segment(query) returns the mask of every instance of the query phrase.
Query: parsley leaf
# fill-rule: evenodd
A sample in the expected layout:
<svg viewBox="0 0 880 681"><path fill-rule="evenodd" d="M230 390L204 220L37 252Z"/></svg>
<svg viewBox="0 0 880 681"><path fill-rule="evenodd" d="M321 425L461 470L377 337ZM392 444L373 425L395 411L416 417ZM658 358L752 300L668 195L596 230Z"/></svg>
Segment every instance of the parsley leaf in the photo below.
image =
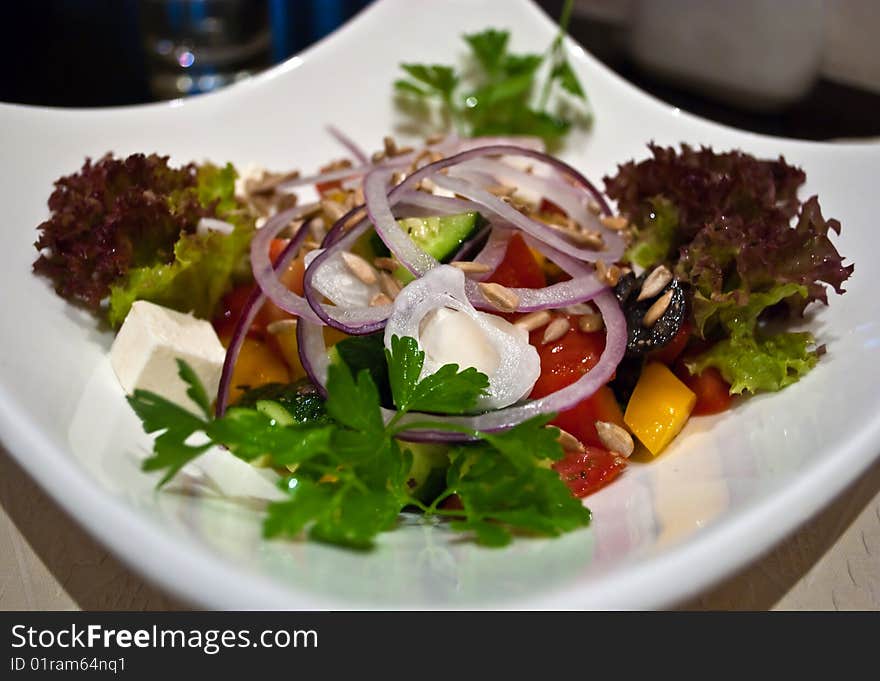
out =
<svg viewBox="0 0 880 681"><path fill-rule="evenodd" d="M186 444L190 437L204 429L206 423L196 415L158 395L145 390L136 390L126 399L142 421L145 433L160 433L154 444L153 456L143 462L142 469L146 471L165 470L165 474L160 480L157 486L162 487L185 465L196 458L210 447L210 443L198 445ZM187 393L205 412L210 419L210 409L205 390L194 371L186 362L178 359L179 377L190 386Z"/></svg>
<svg viewBox="0 0 880 681"><path fill-rule="evenodd" d="M559 435L558 429L545 427L552 419L552 415L539 415L512 428L497 434L483 433L482 438L500 452L517 468L521 470L535 466L538 460L543 459L560 460L563 456L563 450L557 439Z"/></svg>
<svg viewBox="0 0 880 681"><path fill-rule="evenodd" d="M450 98L458 82L459 78L452 67L434 64L429 65L412 63L410 64L401 64L401 68L417 81L432 91L441 95L445 98Z"/></svg>
<svg viewBox="0 0 880 681"><path fill-rule="evenodd" d="M379 407L379 396L377 388L368 371L364 370L359 373L356 380L347 367L330 364L328 374L328 397L326 405L328 414L340 424L369 436L373 436L383 431L384 425Z"/></svg>
<svg viewBox="0 0 880 681"><path fill-rule="evenodd" d="M452 529L472 534L476 541L487 546L503 546L518 532L551 536L588 524L589 512L572 495L557 474L542 463L562 456L555 429L546 427L552 415L537 416L503 433L478 433L464 429L478 441L445 451L438 445L401 444L395 437L404 427L383 420L379 392L367 366L354 375L344 363L329 367L326 402L321 410L309 409L305 414L319 413L319 418L299 420L296 399L304 394L301 385L271 387L230 409L221 417L204 419L153 393L138 390L128 399L148 433L158 433L152 457L144 463L144 470L164 470L160 486L212 445L221 445L247 462L256 459L287 473L280 484L288 498L268 505L263 528L265 537L300 536L361 550L370 548L378 534L393 527L401 510L415 505L429 514L453 516ZM414 338L394 338L386 358L392 392L401 415L408 410L453 412L472 407L488 385L487 377L471 368L461 371L451 364L420 380L425 357ZM204 408L208 399L194 371L181 361L180 376L189 386L188 394ZM461 498L463 511L445 510L439 505L453 494ZM274 418L275 408L288 410L291 419ZM207 440L204 444L188 444L195 434ZM420 486L415 476L432 479L430 486ZM425 415L429 427L448 428ZM432 498L412 496L428 489Z"/></svg>
<svg viewBox="0 0 880 681"><path fill-rule="evenodd" d="M487 376L470 367L462 371L454 364L445 365L435 372L419 380L423 368L425 355L414 338L391 336L391 351L385 350L393 398L399 412L404 413L411 410L439 413L463 413L474 409L480 396L486 393L489 385Z"/></svg>
<svg viewBox="0 0 880 681"><path fill-rule="evenodd" d="M523 450L519 448L496 449L487 441L479 445L457 448L451 455L454 464L449 469L447 494L456 494L461 501L462 511L442 512L457 517L452 529L473 532L478 543L499 547L510 542L514 531L553 536L585 526L590 522L590 512L573 496L554 470L534 464L537 453L532 454L532 465L524 466L522 458ZM520 425L528 429L544 429L540 421L531 420Z"/></svg>
<svg viewBox="0 0 880 681"><path fill-rule="evenodd" d="M557 80L562 88L580 99L586 99L586 95L570 64L567 59L563 58L553 69L550 77Z"/></svg>
<svg viewBox="0 0 880 681"><path fill-rule="evenodd" d="M400 66L411 79L397 79L394 84L402 110L421 119L419 123L434 120L432 109L425 105L440 94L442 105L440 120L447 126L454 122L459 134L469 136L492 135L529 135L543 138L549 144L553 144L565 135L574 123L587 124L590 120L585 110L586 94L567 58L563 41L571 10L571 0L566 0L560 20L560 30L545 54L515 54L508 51L510 36L508 31L489 28L480 32L462 36L470 49L470 62L460 72L451 66L405 63ZM551 94L560 91L571 97L556 97L551 103ZM538 97L539 72L544 73L544 81ZM412 106L419 101L422 106Z"/></svg>
<svg viewBox="0 0 880 681"><path fill-rule="evenodd" d="M177 358L177 362L179 375L189 386L187 394L202 410L206 417L210 418L212 413L211 408L211 404L204 387L199 380L193 369L183 360Z"/></svg>
<svg viewBox="0 0 880 681"><path fill-rule="evenodd" d="M490 28L478 33L463 36L470 46L475 57L488 74L495 74L500 67L506 55L506 49L509 38L509 32Z"/></svg>

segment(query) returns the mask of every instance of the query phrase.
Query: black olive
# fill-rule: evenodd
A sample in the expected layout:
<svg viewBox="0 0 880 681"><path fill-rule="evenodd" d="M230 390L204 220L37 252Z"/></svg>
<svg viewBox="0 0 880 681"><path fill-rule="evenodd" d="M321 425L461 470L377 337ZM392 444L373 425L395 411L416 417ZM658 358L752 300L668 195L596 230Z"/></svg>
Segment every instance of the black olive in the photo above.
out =
<svg viewBox="0 0 880 681"><path fill-rule="evenodd" d="M675 337L684 322L688 318L690 293L686 285L675 278L654 297L641 301L637 301L638 294L645 279L645 274L638 277L629 273L621 277L615 289L615 293L622 307L628 328L627 355L636 357L663 347ZM650 326L644 326L643 321L645 314L656 300L671 289L672 298L665 312Z"/></svg>
<svg viewBox="0 0 880 681"><path fill-rule="evenodd" d="M609 386L612 390L622 410L625 410L641 374L644 362L643 357L629 356L625 356L615 371L615 376L613 380L609 382Z"/></svg>

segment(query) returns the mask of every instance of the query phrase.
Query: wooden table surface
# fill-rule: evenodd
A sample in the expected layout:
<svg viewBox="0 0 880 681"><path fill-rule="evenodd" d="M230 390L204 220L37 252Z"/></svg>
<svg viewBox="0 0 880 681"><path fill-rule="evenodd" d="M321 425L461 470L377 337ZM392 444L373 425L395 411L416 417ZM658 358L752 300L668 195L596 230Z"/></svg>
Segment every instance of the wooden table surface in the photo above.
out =
<svg viewBox="0 0 880 681"><path fill-rule="evenodd" d="M5 451L0 451L0 610L149 610L186 609L188 605L166 594L123 565L72 521L27 475ZM767 555L682 607L686 609L762 610L880 610L880 460L830 506Z"/></svg>

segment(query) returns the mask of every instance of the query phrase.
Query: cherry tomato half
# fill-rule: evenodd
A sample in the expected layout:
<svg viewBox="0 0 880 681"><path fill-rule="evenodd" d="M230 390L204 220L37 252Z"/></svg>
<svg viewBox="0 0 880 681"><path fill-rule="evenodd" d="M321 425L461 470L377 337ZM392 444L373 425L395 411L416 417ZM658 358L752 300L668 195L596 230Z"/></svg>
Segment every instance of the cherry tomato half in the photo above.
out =
<svg viewBox="0 0 880 681"><path fill-rule="evenodd" d="M730 393L730 384L725 381L716 367L709 367L696 375L692 375L682 361L676 364L676 374L697 397L696 403L692 412L693 415L702 415L715 414L729 409L733 401L733 397Z"/></svg>
<svg viewBox="0 0 880 681"><path fill-rule="evenodd" d="M570 452L561 460L554 462L553 469L557 471L574 496L581 498L599 490L617 477L626 468L626 460L619 456L599 447L587 446L584 452Z"/></svg>
<svg viewBox="0 0 880 681"><path fill-rule="evenodd" d="M517 233L511 238L504 258L492 275L486 281L500 284L507 287L540 288L546 286L546 277L543 270L521 235Z"/></svg>

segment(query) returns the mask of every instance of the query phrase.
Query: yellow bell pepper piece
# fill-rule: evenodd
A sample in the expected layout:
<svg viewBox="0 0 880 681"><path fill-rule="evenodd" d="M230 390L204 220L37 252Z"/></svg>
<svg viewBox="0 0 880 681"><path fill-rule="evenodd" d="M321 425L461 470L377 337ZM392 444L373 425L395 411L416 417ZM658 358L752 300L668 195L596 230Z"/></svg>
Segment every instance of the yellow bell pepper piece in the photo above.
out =
<svg viewBox="0 0 880 681"><path fill-rule="evenodd" d="M625 423L633 434L645 445L652 455L656 456L669 444L685 425L695 405L696 395L663 364L652 362L645 366L629 402L624 417Z"/></svg>

